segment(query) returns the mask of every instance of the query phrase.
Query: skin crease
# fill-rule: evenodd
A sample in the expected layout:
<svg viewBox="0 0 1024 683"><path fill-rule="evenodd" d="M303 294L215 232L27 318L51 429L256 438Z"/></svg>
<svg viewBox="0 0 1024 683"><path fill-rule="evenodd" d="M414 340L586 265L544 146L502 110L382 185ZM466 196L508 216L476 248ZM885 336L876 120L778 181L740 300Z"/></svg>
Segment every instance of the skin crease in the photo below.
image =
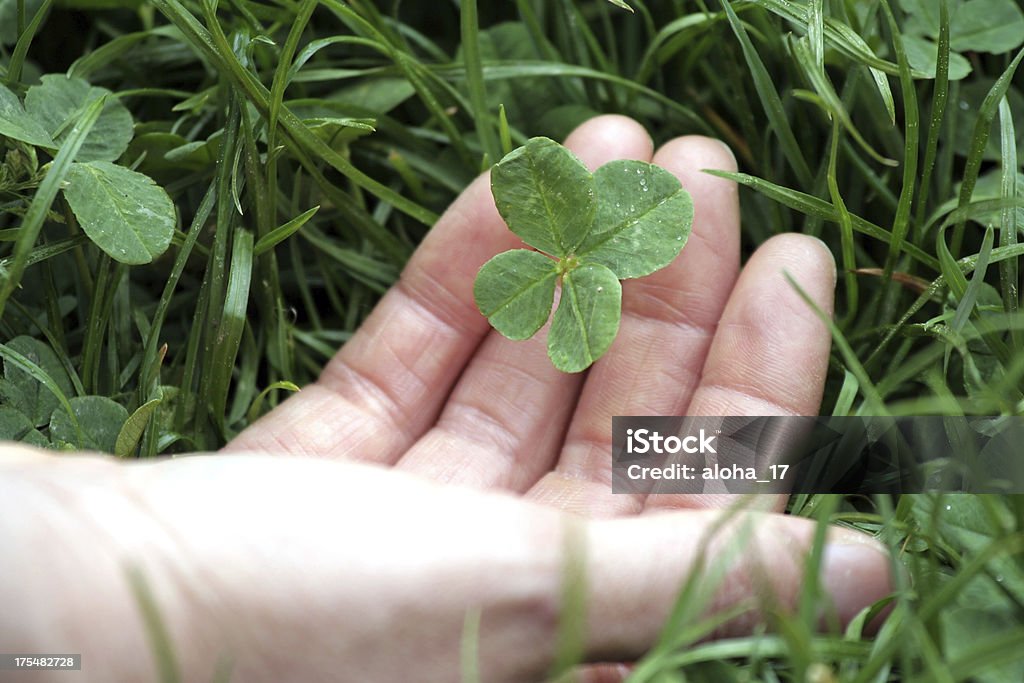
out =
<svg viewBox="0 0 1024 683"><path fill-rule="evenodd" d="M471 185L430 232L396 284L320 378L241 434L220 455L128 464L85 454L56 456L13 445L0 449L0 652L82 652L83 671L75 680L155 681L155 664L138 607L125 578L128 568L142 573L167 627L183 680L211 680L218 660L233 659L233 681L458 681L461 640L467 610L480 610L479 668L486 681L543 681L554 656L567 547L582 548L587 606L585 656L591 662L632 662L654 644L682 583L706 561L710 569L698 574L706 614L737 606L750 607L718 629L717 635L748 633L764 618L759 606L790 611L804 582L802 564L815 530L812 522L776 514L785 500L768 496L738 512L726 496L614 496L610 493L609 420L615 414L817 414L829 355L828 331L784 279L788 272L822 309L831 311L836 268L824 244L795 234L766 241L740 270L738 198L734 184L700 172L705 168L735 169L735 160L720 142L695 136L673 140L655 151L647 133L630 119L608 115L588 121L566 141L591 169L618 157L654 161L677 175L695 199L694 233L675 264L645 279L624 282L622 330L609 352L587 374L563 375L546 358L545 335L514 343L489 330L472 301L472 280L483 261L518 244L493 208L485 175ZM874 540L838 527L829 533L821 579L829 599L820 609L844 622L891 590L888 556ZM619 681L627 670L619 664L584 669L585 681ZM37 672L17 680L65 680L67 675Z"/></svg>

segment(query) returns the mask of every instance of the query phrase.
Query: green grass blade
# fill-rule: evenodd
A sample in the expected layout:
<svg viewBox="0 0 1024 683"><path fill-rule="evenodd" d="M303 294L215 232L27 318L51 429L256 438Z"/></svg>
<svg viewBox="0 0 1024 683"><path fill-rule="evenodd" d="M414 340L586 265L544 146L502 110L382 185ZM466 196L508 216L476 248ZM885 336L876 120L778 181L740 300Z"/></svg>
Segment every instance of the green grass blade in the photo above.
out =
<svg viewBox="0 0 1024 683"><path fill-rule="evenodd" d="M730 0L720 0L725 11L733 31L739 41L755 87L772 129L779 141L783 153L794 172L801 186L810 187L812 180L811 173L791 127L788 116L769 73L748 35L746 30L733 9Z"/></svg>
<svg viewBox="0 0 1024 683"><path fill-rule="evenodd" d="M461 0L460 9L460 16L463 60L466 73L466 83L470 99L475 127L486 156L492 164L497 162L502 156L495 130L488 112L486 84L484 80L479 41L479 24L476 0Z"/></svg>
<svg viewBox="0 0 1024 683"><path fill-rule="evenodd" d="M303 0L298 9L281 52L278 58L278 64L271 86L268 105L268 132L269 136L268 147L272 149L274 138L277 132L277 124L284 97L284 93L290 80L289 75L292 69L292 61L303 33L314 11L318 4L318 0Z"/></svg>
<svg viewBox="0 0 1024 683"><path fill-rule="evenodd" d="M824 74L825 65L824 25L823 0L809 0L808 9L808 25L807 36L810 46L815 71Z"/></svg>
<svg viewBox="0 0 1024 683"><path fill-rule="evenodd" d="M806 39L800 39L792 41L793 52L826 109L831 115L839 120L857 143L869 156L882 165L894 166L898 163L882 155L873 148L854 123L849 113L839 97L824 70L819 71L814 66L813 57Z"/></svg>
<svg viewBox="0 0 1024 683"><path fill-rule="evenodd" d="M294 393L300 391L300 387L293 383L288 381L278 381L267 387L258 394L253 401L247 413L247 420L251 423L256 421L262 414L262 405L268 395L275 391L282 390Z"/></svg>
<svg viewBox="0 0 1024 683"><path fill-rule="evenodd" d="M1001 633L983 641L979 642L953 661L947 664L950 677L956 681L971 680L982 671L986 670L990 671L995 667L1020 661L1021 652L1024 647L1024 629L1019 627L1006 632Z"/></svg>
<svg viewBox="0 0 1024 683"><path fill-rule="evenodd" d="M256 244L254 248L254 256L258 257L270 251L276 246L295 233L313 217L319 210L321 206L315 206L276 228L262 237Z"/></svg>
<svg viewBox="0 0 1024 683"><path fill-rule="evenodd" d="M232 381L232 373L246 322L254 259L254 246L252 233L239 229L235 233L223 309L213 354L213 364L207 371L213 375L210 391L212 417L224 434L228 430L225 421L228 391Z"/></svg>
<svg viewBox="0 0 1024 683"><path fill-rule="evenodd" d="M949 86L949 70L950 40L948 0L939 0L940 22L937 55L936 77L934 78L930 121L923 163L914 236L919 238L923 233L923 220L929 199L932 195L931 181L935 165L939 138L941 134L948 96Z"/></svg>
<svg viewBox="0 0 1024 683"><path fill-rule="evenodd" d="M468 609L464 618L462 634L460 642L460 666L461 674L460 683L481 683L482 679L480 673L480 656L479 652L481 612L480 607Z"/></svg>
<svg viewBox="0 0 1024 683"><path fill-rule="evenodd" d="M164 322L178 284L198 239L210 216L216 200L216 185L209 188L199 205L184 241L178 252L157 306L146 341L141 369L139 388L139 403L148 402L158 383L160 339Z"/></svg>
<svg viewBox="0 0 1024 683"><path fill-rule="evenodd" d="M846 295L846 304L847 308L843 326L847 325L857 314L859 303L859 286L857 277L856 248L851 216L840 193L837 176L837 162L841 127L838 121L834 121L827 176L829 192L837 216L840 229L842 264Z"/></svg>
<svg viewBox="0 0 1024 683"><path fill-rule="evenodd" d="M6 79L9 84L14 84L20 82L23 68L28 51L43 20L47 16L54 0L44 0L30 23L19 31L19 37L9 60Z"/></svg>
<svg viewBox="0 0 1024 683"><path fill-rule="evenodd" d="M886 321L891 320L898 290L892 278L910 227L910 219L918 166L919 130L920 126L917 96L901 34L888 0L883 0L882 4L888 23L899 67L904 120L904 150L902 187L892 229L892 238L883 271L883 285L884 289L881 320Z"/></svg>
<svg viewBox="0 0 1024 683"><path fill-rule="evenodd" d="M952 330L958 334L962 332L971 314L974 310L984 281L992 250L994 235L994 230L990 226L986 231L973 275L958 304L951 326Z"/></svg>
<svg viewBox="0 0 1024 683"><path fill-rule="evenodd" d="M67 73L70 78L80 78L88 81L93 73L109 65L122 57L135 46L154 35L149 31L139 31L119 36L84 55L71 64Z"/></svg>
<svg viewBox="0 0 1024 683"><path fill-rule="evenodd" d="M24 262L25 267L41 263L89 243L89 238L81 234L32 248ZM17 259L17 249L15 254L0 260L0 273L9 270ZM13 231L16 237L24 236L24 232L20 228Z"/></svg>
<svg viewBox="0 0 1024 683"><path fill-rule="evenodd" d="M398 69L409 81L428 110L432 112L434 119L447 135L449 141L466 164L473 165L472 155L462 136L442 105L421 77L423 72L417 60L399 47L395 47L392 42L372 25L343 3L336 0L320 0L322 4L358 33L363 33L374 41L376 49L382 50L391 58Z"/></svg>
<svg viewBox="0 0 1024 683"><path fill-rule="evenodd" d="M838 223L840 218L835 208L829 203L793 189L783 187L769 181L746 174L707 169L703 172L720 177L729 179L748 187L786 206L807 215L817 216L827 221ZM849 219L854 230L889 244L892 238L890 232L852 213ZM907 243L904 249L906 253L933 270L939 271L939 261L915 245Z"/></svg>
<svg viewBox="0 0 1024 683"><path fill-rule="evenodd" d="M509 80L536 77L578 79L601 81L621 87L645 98L678 116L679 120L703 134L711 135L715 132L705 118L697 114L694 110L663 94L629 79L588 68L564 63L533 61L504 61L484 64L484 80ZM462 80L465 76L462 66L445 66L434 69L438 75L451 80Z"/></svg>
<svg viewBox="0 0 1024 683"><path fill-rule="evenodd" d="M1023 48L993 85L981 104L972 134L969 152L965 166L959 198L959 207L963 208L969 203L975 187L990 133L991 126L997 111L999 104L1008 91L1014 75L1024 55ZM958 255L961 249L966 220L958 221L954 229L951 250L954 255Z"/></svg>
<svg viewBox="0 0 1024 683"><path fill-rule="evenodd" d="M179 683L183 680L180 667L175 656L172 638L160 611L156 598L142 570L135 566L130 566L126 570L130 590L138 606L156 665L159 683Z"/></svg>
<svg viewBox="0 0 1024 683"><path fill-rule="evenodd" d="M891 75L899 75L898 65L880 58L874 53L868 44L852 27L828 17L824 19L823 29L825 40L843 54L859 63ZM809 14L806 4L797 0L751 0L756 4L785 19L806 32L808 28L807 18ZM914 78L925 78L928 74L913 72Z"/></svg>
<svg viewBox="0 0 1024 683"><path fill-rule="evenodd" d="M499 109L499 131L501 147L501 156L503 157L513 150L512 136L507 117L505 106L501 105Z"/></svg>
<svg viewBox="0 0 1024 683"><path fill-rule="evenodd" d="M1018 177L1018 161L1016 136L1013 118L1008 99L1004 96L999 105L1002 167L1001 176L1001 199L1007 202L1000 213L1000 246L1007 247L1017 244L1017 210L1008 206L1017 199ZM1000 291L1003 299L1004 309L1008 314L1013 315L1019 310L1019 279L1017 259L1008 259L1000 264ZM1012 347L1019 350L1021 341L1019 332L1012 328L1011 333Z"/></svg>

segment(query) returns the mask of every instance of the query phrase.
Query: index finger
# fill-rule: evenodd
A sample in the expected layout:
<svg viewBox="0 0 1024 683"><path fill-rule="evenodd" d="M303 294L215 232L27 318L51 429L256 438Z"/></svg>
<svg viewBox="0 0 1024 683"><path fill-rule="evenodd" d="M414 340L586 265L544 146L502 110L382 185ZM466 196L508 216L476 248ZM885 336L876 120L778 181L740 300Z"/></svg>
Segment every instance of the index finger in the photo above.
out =
<svg viewBox="0 0 1024 683"><path fill-rule="evenodd" d="M228 449L353 458L392 463L435 421L442 403L474 350L488 330L488 321L477 311L471 295L473 280L481 265L495 253L518 246L520 240L506 228L491 199L488 174L482 175L469 186L440 219L410 259L401 276L354 335L328 363L319 379L244 431L228 445Z"/></svg>

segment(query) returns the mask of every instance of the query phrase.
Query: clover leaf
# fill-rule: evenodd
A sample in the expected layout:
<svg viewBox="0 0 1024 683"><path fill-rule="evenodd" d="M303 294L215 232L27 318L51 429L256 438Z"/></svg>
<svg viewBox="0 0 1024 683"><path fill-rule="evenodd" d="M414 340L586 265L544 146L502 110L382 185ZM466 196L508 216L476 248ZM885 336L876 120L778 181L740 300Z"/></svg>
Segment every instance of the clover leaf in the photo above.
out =
<svg viewBox="0 0 1024 683"><path fill-rule="evenodd" d="M498 254L480 268L473 291L479 310L501 334L516 341L530 338L549 320L558 284L561 294L548 335L548 354L557 369L569 373L584 371L609 349L617 333L621 315L621 279L643 277L669 265L684 247L692 227L693 201L672 173L648 163L626 160L610 162L592 174L570 151L550 139L538 137L508 154L492 169L491 184L496 206L510 229L528 245L538 250L517 249Z"/></svg>

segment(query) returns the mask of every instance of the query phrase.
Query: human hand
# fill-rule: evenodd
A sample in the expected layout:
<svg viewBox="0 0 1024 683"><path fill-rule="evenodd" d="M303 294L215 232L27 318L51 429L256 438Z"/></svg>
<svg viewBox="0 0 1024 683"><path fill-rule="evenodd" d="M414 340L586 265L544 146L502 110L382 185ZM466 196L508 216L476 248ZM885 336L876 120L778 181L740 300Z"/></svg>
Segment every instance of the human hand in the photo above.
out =
<svg viewBox="0 0 1024 683"><path fill-rule="evenodd" d="M605 116L590 120L565 141L591 170L620 157L656 163L675 173L694 199L695 215L690 241L672 265L648 277L624 282L621 331L607 355L586 374L566 375L551 367L544 333L524 342L509 341L491 329L472 301L473 281L481 265L496 253L522 245L506 227L494 206L486 175L469 187L427 236L396 285L360 329L328 365L321 378L240 435L227 450L287 453L383 464L445 482L506 491L589 516L617 516L652 508L715 507L729 497L611 495L611 418L615 415L812 415L818 413L830 346L829 332L783 277L788 271L824 311L831 311L836 270L830 252L817 240L797 235L780 235L760 247L738 278L740 254L739 209L736 184L701 172L705 168L737 170L730 150L717 141L696 136L674 140L655 152L642 126L625 117Z"/></svg>
<svg viewBox="0 0 1024 683"><path fill-rule="evenodd" d="M717 630L720 636L748 632L763 615L751 599L771 593L776 609L792 609L803 582L803 560L815 530L812 522L761 512L723 513L710 509L635 516L641 511L718 506L726 501L709 497L636 497L610 494L610 416L618 414L814 414L818 407L829 347L827 332L780 274L787 270L823 309L830 310L835 268L827 251L812 239L786 235L766 242L738 276L738 210L734 185L701 173L701 168L732 168L731 154L716 142L698 138L677 139L655 153L639 125L619 117L601 117L576 130L567 143L592 168L617 157L652 159L677 174L695 199L694 233L678 261L662 272L624 286L622 329L610 352L584 376L561 375L547 360L543 337L515 344L491 332L471 301L472 279L485 259L516 244L495 213L486 180L474 182L430 233L397 285L314 385L291 398L229 445L230 457L199 457L125 467L100 458L60 459L18 450L0 456L0 541L17 553L0 553L0 600L28 622L0 619L0 642L10 651L77 651L90 663L93 680L146 680L156 670L135 598L124 581L126 565L140 569L153 591L185 680L210 680L215 661L226 655L235 661L233 680L458 680L461 636L467 612L480 609L479 666L488 681L538 681L553 662L569 536L583 539L587 616L584 654L589 661L630 661L652 646L682 584L702 562L719 569L719 583L707 583L705 613L750 603L751 609ZM842 622L889 591L888 557L866 537L838 528L829 535L821 578ZM320 456L284 458L258 454Z"/></svg>

